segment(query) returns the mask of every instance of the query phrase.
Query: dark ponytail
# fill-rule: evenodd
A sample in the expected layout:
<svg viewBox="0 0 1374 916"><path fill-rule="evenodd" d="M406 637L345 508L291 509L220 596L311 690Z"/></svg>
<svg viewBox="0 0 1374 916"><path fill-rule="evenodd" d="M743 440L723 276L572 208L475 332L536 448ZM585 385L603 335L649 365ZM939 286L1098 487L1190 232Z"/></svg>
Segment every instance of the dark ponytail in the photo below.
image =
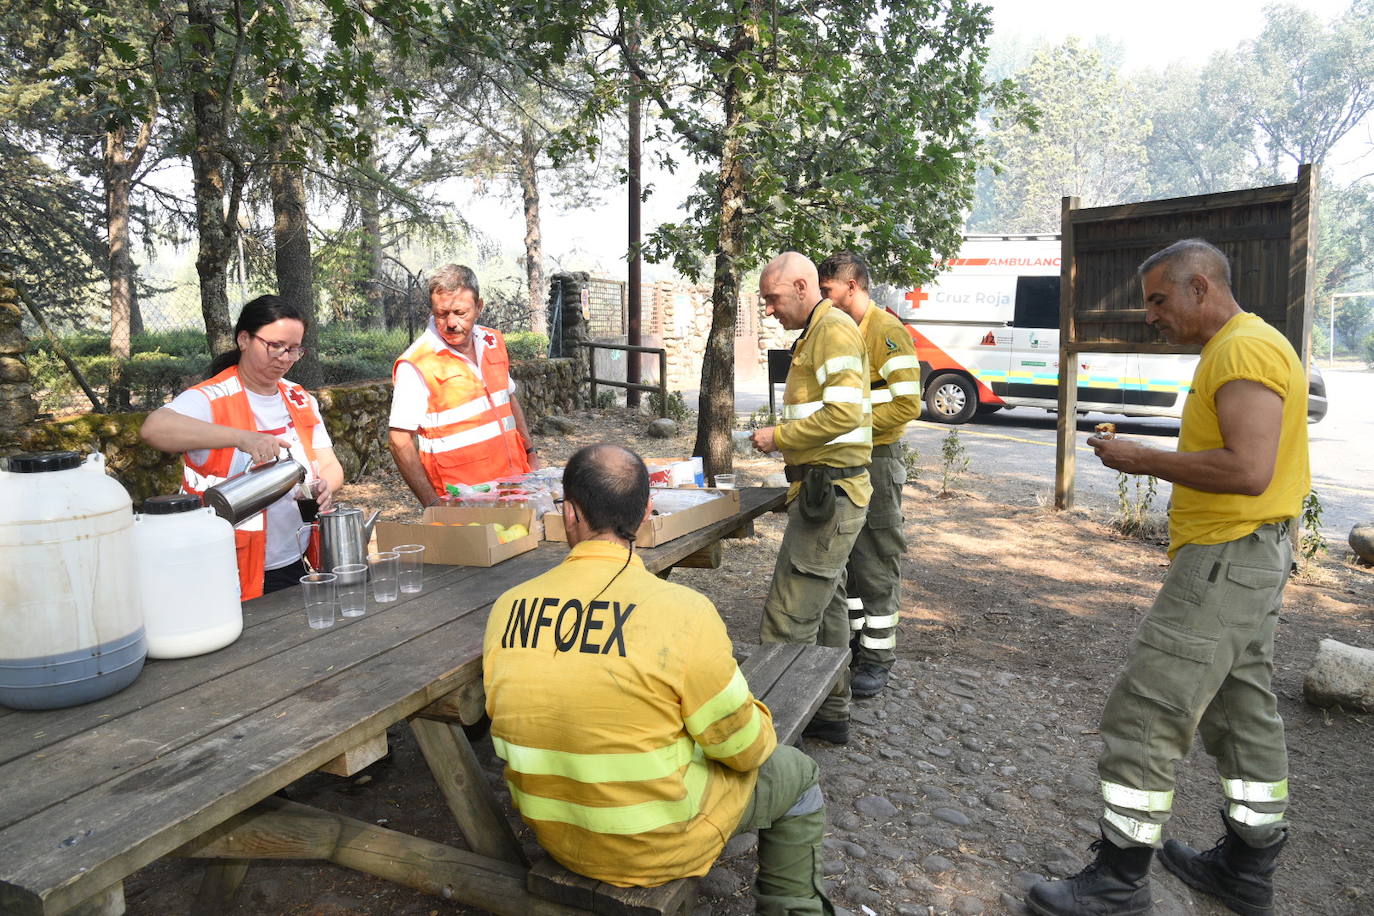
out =
<svg viewBox="0 0 1374 916"><path fill-rule="evenodd" d="M291 319L299 321L308 327L308 322L298 309L277 295L266 294L251 300L242 307L233 332L234 344L232 349L215 357L212 361L208 370L208 377L212 378L226 369L239 363L241 352L237 345L237 335L243 331L253 335L264 326L283 319Z"/></svg>

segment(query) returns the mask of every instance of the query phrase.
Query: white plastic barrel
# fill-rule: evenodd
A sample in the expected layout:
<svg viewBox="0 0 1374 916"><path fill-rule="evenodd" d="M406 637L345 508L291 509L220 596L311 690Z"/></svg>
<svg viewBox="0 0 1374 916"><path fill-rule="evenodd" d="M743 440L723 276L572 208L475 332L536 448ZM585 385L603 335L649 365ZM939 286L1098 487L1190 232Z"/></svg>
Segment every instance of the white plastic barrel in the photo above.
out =
<svg viewBox="0 0 1374 916"><path fill-rule="evenodd" d="M8 472L0 472L0 648L0 704L18 709L48 709L76 705L111 695L134 681L143 667L145 652L142 607L132 534L133 518L131 499L119 483L104 474L104 457L96 452L84 462L76 452L40 452L11 456Z"/></svg>
<svg viewBox="0 0 1374 916"><path fill-rule="evenodd" d="M229 645L241 635L243 624L233 527L193 495L151 497L142 504L142 513L135 516L134 537L143 601L148 656L157 659L181 658L208 653Z"/></svg>

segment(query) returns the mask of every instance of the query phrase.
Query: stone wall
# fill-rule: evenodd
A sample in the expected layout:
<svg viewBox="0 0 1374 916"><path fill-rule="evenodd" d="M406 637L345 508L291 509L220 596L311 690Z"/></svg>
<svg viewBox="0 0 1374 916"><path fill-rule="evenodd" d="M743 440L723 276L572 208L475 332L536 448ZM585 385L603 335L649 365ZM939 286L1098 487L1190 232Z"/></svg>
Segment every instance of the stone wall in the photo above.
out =
<svg viewBox="0 0 1374 916"><path fill-rule="evenodd" d="M63 419L29 424L10 432L9 447L0 447L0 454L28 451L73 450L82 453L103 452L109 473L125 486L136 504L153 495L174 493L179 489L181 477L180 455L160 452L145 445L137 434L147 414L141 413L87 414ZM391 398L391 382L387 380L335 386L315 392L347 481L379 465L390 466L391 460L387 443L387 427ZM520 388L519 396L530 424L550 414L566 413L585 402L585 393L576 362L565 359L520 361L512 364L512 374Z"/></svg>

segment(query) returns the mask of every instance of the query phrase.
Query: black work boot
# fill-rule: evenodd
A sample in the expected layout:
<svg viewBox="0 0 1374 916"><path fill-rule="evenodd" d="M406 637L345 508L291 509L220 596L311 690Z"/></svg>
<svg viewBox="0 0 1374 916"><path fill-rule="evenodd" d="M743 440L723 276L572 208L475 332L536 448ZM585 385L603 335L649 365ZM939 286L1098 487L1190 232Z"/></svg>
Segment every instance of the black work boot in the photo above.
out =
<svg viewBox="0 0 1374 916"><path fill-rule="evenodd" d="M1171 839L1166 842L1160 854L1161 863L1171 872L1193 888L1218 898L1230 909L1245 916L1271 916L1273 912L1273 876L1276 866L1276 858L1289 838L1286 829L1278 841L1268 847L1258 848L1247 845L1233 829L1229 820L1222 816L1227 833L1209 850L1200 853L1184 843Z"/></svg>
<svg viewBox="0 0 1374 916"><path fill-rule="evenodd" d="M854 698L867 698L877 695L887 683L889 676L889 670L881 665L867 663L858 665L855 669L851 681L851 693Z"/></svg>
<svg viewBox="0 0 1374 916"><path fill-rule="evenodd" d="M1147 846L1119 847L1104 838L1092 843L1091 850L1096 853L1096 859L1077 874L1065 880L1040 882L1031 888L1026 900L1031 911L1042 916L1125 916L1149 912L1152 903L1148 876L1153 849Z"/></svg>
<svg viewBox="0 0 1374 916"><path fill-rule="evenodd" d="M849 740L850 726L849 720L823 720L814 717L809 724L803 729L802 737L824 741L832 744L841 745L847 744Z"/></svg>

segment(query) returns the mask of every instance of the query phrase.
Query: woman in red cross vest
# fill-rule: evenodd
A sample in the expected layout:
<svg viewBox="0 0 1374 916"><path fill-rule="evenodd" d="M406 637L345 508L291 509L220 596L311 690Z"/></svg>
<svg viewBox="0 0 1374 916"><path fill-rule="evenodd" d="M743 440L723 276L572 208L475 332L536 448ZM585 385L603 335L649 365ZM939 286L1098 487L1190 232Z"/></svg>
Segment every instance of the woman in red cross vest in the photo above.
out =
<svg viewBox="0 0 1374 916"><path fill-rule="evenodd" d="M151 413L139 431L145 443L164 452L183 452L183 491L198 495L206 489L250 467L277 458L284 448L307 469L307 486L322 510L328 509L344 475L326 431L315 398L283 376L306 351L302 345L306 324L298 310L276 296L264 295L244 305L235 327L236 349L213 360L209 379L179 394L170 404ZM288 494L262 512L237 524L235 533L242 600L248 600L296 583L304 573L297 533L303 518L292 494Z"/></svg>

